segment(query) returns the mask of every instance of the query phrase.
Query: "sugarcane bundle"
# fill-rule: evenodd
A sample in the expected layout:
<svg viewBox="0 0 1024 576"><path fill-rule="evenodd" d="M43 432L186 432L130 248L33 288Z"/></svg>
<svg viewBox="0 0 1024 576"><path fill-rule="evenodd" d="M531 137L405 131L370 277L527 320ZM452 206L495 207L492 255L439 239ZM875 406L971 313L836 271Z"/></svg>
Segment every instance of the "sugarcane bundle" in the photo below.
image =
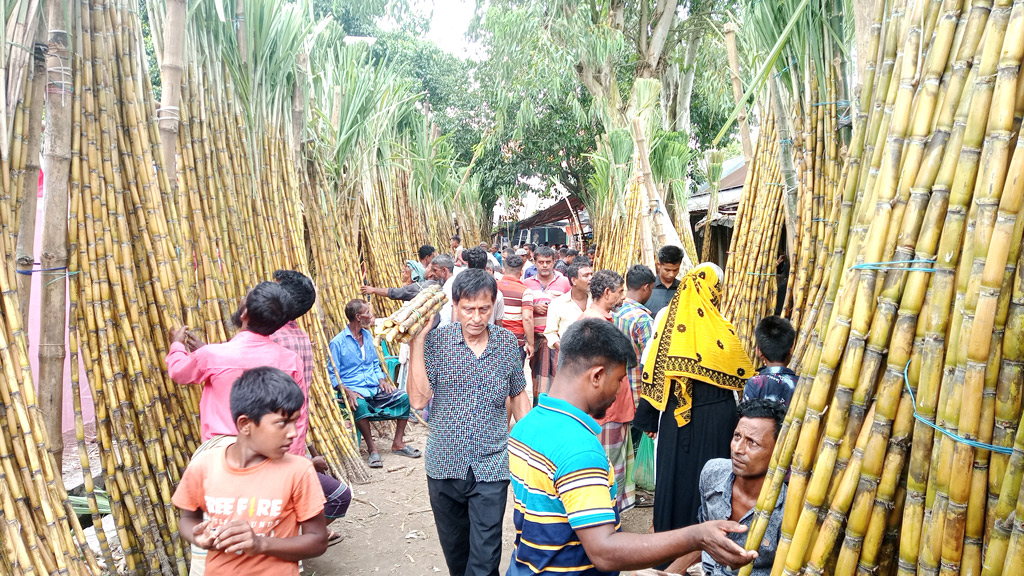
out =
<svg viewBox="0 0 1024 576"><path fill-rule="evenodd" d="M448 301L440 285L432 284L422 290L411 300L406 303L392 315L378 321L374 331L376 337L384 340L389 344L407 342L422 330L434 317Z"/></svg>
<svg viewBox="0 0 1024 576"><path fill-rule="evenodd" d="M774 313L777 301L776 269L784 217L781 205L785 187L782 182L778 159L778 139L773 126L772 114L770 110L759 136L752 161L749 166L742 196L737 211L723 286L723 312L733 323L746 352L756 362L754 330L760 319Z"/></svg>
<svg viewBox="0 0 1024 576"><path fill-rule="evenodd" d="M787 471L791 475L780 544L772 573L1001 574L1019 574L1024 550L1021 481L1021 287L1024 262L1021 258L1024 149L1018 136L1024 109L1020 70L1024 46L1024 2L879 2L875 6L871 43L878 56L867 68L849 158L842 171L842 205L817 332L803 356L800 383L778 443L747 544L759 542Z"/></svg>

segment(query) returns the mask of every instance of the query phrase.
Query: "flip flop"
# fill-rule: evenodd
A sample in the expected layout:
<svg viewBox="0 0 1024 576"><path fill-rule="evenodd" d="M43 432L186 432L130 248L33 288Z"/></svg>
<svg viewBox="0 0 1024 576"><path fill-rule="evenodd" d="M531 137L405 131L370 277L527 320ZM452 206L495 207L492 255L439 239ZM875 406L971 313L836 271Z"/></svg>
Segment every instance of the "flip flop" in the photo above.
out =
<svg viewBox="0 0 1024 576"><path fill-rule="evenodd" d="M422 455L421 451L417 449L407 445L401 449L397 450L392 450L393 454L401 455L410 458L418 458Z"/></svg>
<svg viewBox="0 0 1024 576"><path fill-rule="evenodd" d="M381 456L375 452L370 454L368 460L368 466L371 468L383 468L383 462Z"/></svg>
<svg viewBox="0 0 1024 576"><path fill-rule="evenodd" d="M328 535L328 547L332 546L339 543L344 539L342 534L333 530L329 530Z"/></svg>

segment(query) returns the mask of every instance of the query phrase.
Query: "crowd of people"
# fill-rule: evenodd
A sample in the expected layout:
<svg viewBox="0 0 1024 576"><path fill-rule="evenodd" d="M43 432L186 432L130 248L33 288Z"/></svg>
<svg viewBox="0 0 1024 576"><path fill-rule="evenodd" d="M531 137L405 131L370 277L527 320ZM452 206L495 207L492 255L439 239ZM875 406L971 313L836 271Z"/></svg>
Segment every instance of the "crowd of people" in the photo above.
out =
<svg viewBox="0 0 1024 576"><path fill-rule="evenodd" d="M347 513L352 490L328 473L326 461L307 446L309 384L316 369L325 371L338 396L339 410L349 411L373 469L384 466L371 421L394 421L390 456L424 459L429 502L450 575L495 576L501 571L502 523L511 491L516 536L508 576L548 573L598 575L653 568L655 573L725 575L752 561L754 576L769 575L780 535L785 489L756 551L742 546L797 377L788 367L796 334L788 321L775 315L762 319L755 332L760 370L756 370L720 307L723 272L708 262L679 275L684 252L674 245L659 249L655 271L639 263L621 273L596 267L599 251L527 244L505 249L485 242L467 249L455 235L445 255L426 244L402 266L403 286L363 286L361 293L406 302L431 285L439 285L449 300L434 320L398 350L399 373L385 371L372 333L376 314L368 299L353 299L343 308L347 323L330 342L328 366L315 366L310 339L295 321L312 309L317 295L311 280L299 272L283 270L249 290L233 318L239 332L230 341L208 345L185 326L173 330L166 365L174 382L201 385L200 419L203 439L173 496L181 513L180 532L193 548L191 574L299 574L299 561L319 555L340 538L326 523ZM637 505L636 456L640 443L654 441L656 488L640 502L654 507L651 535L620 532L621 515ZM416 417L429 422L429 435L423 451L405 442L406 425Z"/></svg>

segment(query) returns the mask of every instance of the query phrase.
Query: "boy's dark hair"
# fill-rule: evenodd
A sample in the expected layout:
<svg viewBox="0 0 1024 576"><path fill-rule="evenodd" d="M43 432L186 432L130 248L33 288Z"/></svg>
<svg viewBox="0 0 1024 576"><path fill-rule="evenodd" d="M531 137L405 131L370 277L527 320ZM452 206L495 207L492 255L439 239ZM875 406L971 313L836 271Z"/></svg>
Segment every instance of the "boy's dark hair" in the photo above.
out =
<svg viewBox="0 0 1024 576"><path fill-rule="evenodd" d="M565 257L567 254L567 249L565 248L560 248L559 247L558 252L559 257Z"/></svg>
<svg viewBox="0 0 1024 576"><path fill-rule="evenodd" d="M566 252L566 256L574 256L574 257L579 255L579 251L575 249L571 248L568 248Z"/></svg>
<svg viewBox="0 0 1024 576"><path fill-rule="evenodd" d="M434 254L436 250L434 247L428 244L426 244L421 246L418 250L418 258L421 260L430 256Z"/></svg>
<svg viewBox="0 0 1024 576"><path fill-rule="evenodd" d="M775 438L777 439L786 415L786 406L780 402L760 398L756 398L742 401L737 408L737 413L740 418L764 418L773 420Z"/></svg>
<svg viewBox="0 0 1024 576"><path fill-rule="evenodd" d="M477 246L463 251L463 258L466 263L468 268L484 270L486 267L489 260L487 252L482 247Z"/></svg>
<svg viewBox="0 0 1024 576"><path fill-rule="evenodd" d="M531 252L535 252L538 246L534 243L527 243L525 247L531 251Z"/></svg>
<svg viewBox="0 0 1024 576"><path fill-rule="evenodd" d="M577 257L567 269L566 276L570 279L578 278L580 269L585 268L592 267L591 261L585 257Z"/></svg>
<svg viewBox="0 0 1024 576"><path fill-rule="evenodd" d="M683 250L679 246L667 245L661 248L658 253L658 262L665 264L681 264L683 257Z"/></svg>
<svg viewBox="0 0 1024 576"><path fill-rule="evenodd" d="M534 259L543 258L555 258L555 252L550 247L542 246L537 248L534 252Z"/></svg>
<svg viewBox="0 0 1024 576"><path fill-rule="evenodd" d="M291 297L285 288L275 282L264 281L256 285L248 294L245 300L245 306L248 318L247 329L255 333L267 336L272 334L282 327L290 320L289 316L293 306Z"/></svg>
<svg viewBox="0 0 1024 576"><path fill-rule="evenodd" d="M459 236L458 235L454 235L452 236L451 236L450 240L453 240L457 242L461 242L461 240Z"/></svg>
<svg viewBox="0 0 1024 576"><path fill-rule="evenodd" d="M656 279L655 274L647 266L640 264L635 264L627 272L625 279L626 286L630 290L637 290L649 284L653 284Z"/></svg>
<svg viewBox="0 0 1024 576"><path fill-rule="evenodd" d="M521 269L525 264L522 257L513 254L513 255L505 257L505 261L506 269Z"/></svg>
<svg viewBox="0 0 1024 576"><path fill-rule="evenodd" d="M469 298L488 293L492 302L496 301L497 287L497 283L493 276L484 270L476 269L467 269L459 274L455 279L452 286L452 302L456 304L464 298Z"/></svg>
<svg viewBox="0 0 1024 576"><path fill-rule="evenodd" d="M623 285L623 279L618 273L611 270L603 269L594 273L591 279L589 287L591 297L595 300L601 298L606 290L610 290L614 291Z"/></svg>
<svg viewBox="0 0 1024 576"><path fill-rule="evenodd" d="M599 363L608 368L616 364L623 364L628 368L635 366L637 359L630 340L609 321L593 318L585 318L572 324L561 339L557 371L567 370L579 372Z"/></svg>
<svg viewBox="0 0 1024 576"><path fill-rule="evenodd" d="M237 422L238 418L244 415L258 425L265 414L280 413L289 418L301 409L304 402L303 392L292 377L277 368L265 366L245 370L234 383L231 389L229 401L233 419Z"/></svg>
<svg viewBox="0 0 1024 576"><path fill-rule="evenodd" d="M312 308L316 298L316 293L313 284L309 278L300 272L291 270L276 270L273 275L274 280L291 296L292 305L288 314L288 320L294 320L302 316Z"/></svg>
<svg viewBox="0 0 1024 576"><path fill-rule="evenodd" d="M352 299L345 305L344 312L346 317L349 322L354 321L358 315L362 313L369 305L367 301L360 299Z"/></svg>
<svg viewBox="0 0 1024 576"><path fill-rule="evenodd" d="M779 316L767 316L759 322L754 331L757 347L769 362L786 362L792 350L796 337L796 333L789 320Z"/></svg>

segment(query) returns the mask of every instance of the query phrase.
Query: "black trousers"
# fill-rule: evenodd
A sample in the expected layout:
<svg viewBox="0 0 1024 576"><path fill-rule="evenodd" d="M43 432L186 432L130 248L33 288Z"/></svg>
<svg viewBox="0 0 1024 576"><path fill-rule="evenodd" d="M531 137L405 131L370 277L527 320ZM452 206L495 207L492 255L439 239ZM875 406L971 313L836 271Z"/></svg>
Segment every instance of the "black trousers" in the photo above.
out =
<svg viewBox="0 0 1024 576"><path fill-rule="evenodd" d="M498 576L502 549L501 533L508 492L509 481L491 482L477 482L471 468L465 480L427 478L429 497L442 550L451 576Z"/></svg>

